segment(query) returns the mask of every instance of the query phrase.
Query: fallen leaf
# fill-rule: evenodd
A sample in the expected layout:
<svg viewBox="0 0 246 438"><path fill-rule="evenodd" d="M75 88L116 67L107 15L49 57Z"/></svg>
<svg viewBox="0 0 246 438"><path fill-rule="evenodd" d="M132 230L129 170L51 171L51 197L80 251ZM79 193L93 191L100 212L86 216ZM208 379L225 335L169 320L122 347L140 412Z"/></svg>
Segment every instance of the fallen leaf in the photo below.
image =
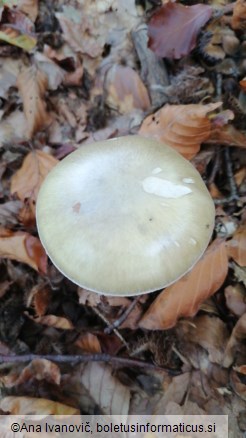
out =
<svg viewBox="0 0 246 438"><path fill-rule="evenodd" d="M81 382L102 412L105 415L128 415L130 399L130 391L128 387L123 385L117 378L112 375L112 370L110 366L106 364L101 364L94 362L90 362L82 368Z"/></svg>
<svg viewBox="0 0 246 438"><path fill-rule="evenodd" d="M232 18L231 19L231 27L235 30L245 30L246 28L246 5L245 0L237 0L234 5Z"/></svg>
<svg viewBox="0 0 246 438"><path fill-rule="evenodd" d="M174 402L178 404L181 404L184 398L189 386L191 375L190 377L190 373L186 372L178 376L173 377L171 381L168 381L168 379L165 379L163 384L164 388L164 395L160 399L155 408L155 415L163 415L164 411L169 402Z"/></svg>
<svg viewBox="0 0 246 438"><path fill-rule="evenodd" d="M213 10L212 7L204 4L198 4L191 6L185 6L179 3L168 2L160 8L153 14L148 25L149 44L149 48L155 52L159 56L174 59L178 59L190 53L196 46L196 38L201 29L210 18Z"/></svg>
<svg viewBox="0 0 246 438"><path fill-rule="evenodd" d="M14 369L10 373L5 376L2 376L0 380L2 384L6 387L11 387L15 386L20 385L26 382L29 382L34 379L41 381L41 380L45 380L52 384L59 385L61 377L59 367L54 363L48 360L44 359L34 359L29 365L25 366L22 371Z"/></svg>
<svg viewBox="0 0 246 438"><path fill-rule="evenodd" d="M235 172L234 177L236 183L239 188L243 182L246 181L246 166L245 166L243 167L237 171Z"/></svg>
<svg viewBox="0 0 246 438"><path fill-rule="evenodd" d="M27 127L27 123L24 114L18 110L14 111L10 115L0 122L0 147L7 143L15 142L26 139Z"/></svg>
<svg viewBox="0 0 246 438"><path fill-rule="evenodd" d="M24 109L24 113L27 121L28 129L27 135L30 137L36 132L42 129L50 123L50 116L47 112L44 97L45 92L47 88L48 83L46 74L41 71L34 65L26 68L18 75L17 80L17 86L19 90L23 103Z"/></svg>
<svg viewBox="0 0 246 438"><path fill-rule="evenodd" d="M38 0L16 0L15 4L17 5L18 9L25 13L32 21L33 22L35 22L36 19L38 14Z"/></svg>
<svg viewBox="0 0 246 438"><path fill-rule="evenodd" d="M26 397L8 396L0 399L0 409L6 412L10 412L11 415L59 415L79 415L79 410L75 408L65 405L61 403L42 398Z"/></svg>
<svg viewBox="0 0 246 438"><path fill-rule="evenodd" d="M239 83L241 87L245 92L246 90L246 77L244 77Z"/></svg>
<svg viewBox="0 0 246 438"><path fill-rule="evenodd" d="M38 150L32 150L25 158L20 169L14 174L11 180L11 194L17 194L18 198L24 202L28 200L30 204L30 208L35 216L36 202L38 193L41 185L47 175L50 171L58 162L54 157L42 151Z"/></svg>
<svg viewBox="0 0 246 438"><path fill-rule="evenodd" d="M21 201L9 201L2 204L0 204L0 222L1 226L5 227L8 225L16 225L18 222L18 215L23 205Z"/></svg>
<svg viewBox="0 0 246 438"><path fill-rule="evenodd" d="M243 268L239 266L235 263L232 263L232 266L234 273L235 278L240 282L242 282L246 288L246 267L243 267Z"/></svg>
<svg viewBox="0 0 246 438"><path fill-rule="evenodd" d="M150 101L147 90L140 77L136 71L131 68L127 66L118 65L114 65L107 73L106 78L106 84L108 91L107 100L109 105L118 110L122 113L126 113L130 112L134 109L138 108L146 111L150 106Z"/></svg>
<svg viewBox="0 0 246 438"><path fill-rule="evenodd" d="M185 158L190 159L196 155L200 149L200 145L210 137L211 131L211 123L207 114L213 111L219 107L222 103L216 103L204 105L199 104L181 105L166 105L155 113L147 117L143 122L138 133L142 136L147 137L152 137L166 144L171 146L181 153Z"/></svg>
<svg viewBox="0 0 246 438"><path fill-rule="evenodd" d="M23 64L21 60L18 59L18 60L8 57L1 60L0 61L1 76L0 77L0 97L6 99L8 98L8 94L9 88L16 85L16 80L19 73L20 69Z"/></svg>
<svg viewBox="0 0 246 438"><path fill-rule="evenodd" d="M95 20L93 16L83 15L81 11L80 11L71 6L63 6L63 12L56 13L56 17L58 20L63 32L63 36L65 40L71 47L75 52L79 52L83 54L86 54L93 58L96 58L100 56L103 50L103 43L96 33L97 31L95 27Z"/></svg>
<svg viewBox="0 0 246 438"><path fill-rule="evenodd" d="M38 317L43 316L46 312L51 299L51 293L48 287L41 284L41 285L34 286L33 291L32 289L33 297L33 305L35 312Z"/></svg>
<svg viewBox="0 0 246 438"><path fill-rule="evenodd" d="M32 267L34 269L43 274L45 274L47 269L47 257L45 251L40 243L39 239L25 232L14 232L4 229L0 229L0 257L18 261L18 262L25 263Z"/></svg>
<svg viewBox="0 0 246 438"><path fill-rule="evenodd" d="M60 85L63 81L65 75L65 71L58 65L42 53L38 52L36 52L34 56L36 62L38 66L39 71L41 71L47 78L47 89L50 90L56 90Z"/></svg>
<svg viewBox="0 0 246 438"><path fill-rule="evenodd" d="M215 240L209 247L200 261L195 265L191 271L178 281L161 292L151 305L140 321L139 326L142 328L152 330L161 330L170 328L175 326L178 318L182 317L194 316L197 312L201 303L218 290L223 283L226 277L228 269L228 264L225 241Z"/></svg>
<svg viewBox="0 0 246 438"><path fill-rule="evenodd" d="M224 292L226 300L226 304L229 310L235 315L239 317L246 313L246 296L244 286L239 283L234 286L228 286L226 287Z"/></svg>
<svg viewBox="0 0 246 438"><path fill-rule="evenodd" d="M19 10L14 8L10 8L5 5L1 15L0 30L0 40L4 41L10 44L18 47L29 52L36 46L37 39L34 35L34 27L32 21L24 14Z"/></svg>
<svg viewBox="0 0 246 438"><path fill-rule="evenodd" d="M245 134L237 129L233 126L233 125L229 124L219 129L211 129L210 135L208 139L207 138L207 143L213 144L217 145L220 144L228 146L234 146L246 148L246 138Z"/></svg>
<svg viewBox="0 0 246 438"><path fill-rule="evenodd" d="M83 351L89 353L101 353L101 348L100 343L97 336L91 333L87 333L83 335L81 335L79 336L74 345L78 347Z"/></svg>
<svg viewBox="0 0 246 438"><path fill-rule="evenodd" d="M246 266L246 227L244 226L243 226L238 228L232 239L228 240L226 243L228 255L229 257L233 258L236 263L242 267Z"/></svg>
<svg viewBox="0 0 246 438"><path fill-rule="evenodd" d="M49 314L50 315L40 316L41 317L32 318L35 322L41 324L45 325L59 329L66 330L71 330L75 327L73 325L67 318Z"/></svg>
<svg viewBox="0 0 246 438"><path fill-rule="evenodd" d="M236 350L240 348L241 345L246 338L246 313L244 313L239 319L234 327L229 340L226 346L224 356L223 365L224 367L228 367L232 364L235 359L235 354Z"/></svg>
<svg viewBox="0 0 246 438"><path fill-rule="evenodd" d="M181 322L178 328L179 332L179 336L184 343L189 342L199 345L203 348L208 352L208 358L210 362L219 364L221 366L224 354L224 346L228 340L229 336L225 323L221 319L217 317L211 317L208 315L201 315L196 317L192 320L192 324L183 324Z"/></svg>
<svg viewBox="0 0 246 438"><path fill-rule="evenodd" d="M238 374L235 370L232 370L230 376L230 382L233 389L239 397L246 401L246 386L244 380L245 378L241 380Z"/></svg>

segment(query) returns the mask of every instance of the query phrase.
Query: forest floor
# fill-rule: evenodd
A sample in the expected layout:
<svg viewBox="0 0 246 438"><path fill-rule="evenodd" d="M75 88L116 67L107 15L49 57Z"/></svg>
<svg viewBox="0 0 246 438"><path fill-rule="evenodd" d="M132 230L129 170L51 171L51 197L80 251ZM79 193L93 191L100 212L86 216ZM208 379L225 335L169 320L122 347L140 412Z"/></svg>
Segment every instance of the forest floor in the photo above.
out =
<svg viewBox="0 0 246 438"><path fill-rule="evenodd" d="M229 415L230 437L242 437L246 432L246 231L245 227L246 175L246 38L246 2L241 0L232 3L226 0L168 2L164 0L104 0L100 1L84 0L0 0L0 302L0 411L19 414L38 413L89 414L202 414ZM67 279L53 266L40 242L36 226L35 207L39 189L45 177L57 162L79 147L97 141L134 134L156 139L173 147L192 163L200 173L215 203L216 211L215 227L210 244L203 257L189 274L164 290L135 297L105 297L78 287Z"/></svg>

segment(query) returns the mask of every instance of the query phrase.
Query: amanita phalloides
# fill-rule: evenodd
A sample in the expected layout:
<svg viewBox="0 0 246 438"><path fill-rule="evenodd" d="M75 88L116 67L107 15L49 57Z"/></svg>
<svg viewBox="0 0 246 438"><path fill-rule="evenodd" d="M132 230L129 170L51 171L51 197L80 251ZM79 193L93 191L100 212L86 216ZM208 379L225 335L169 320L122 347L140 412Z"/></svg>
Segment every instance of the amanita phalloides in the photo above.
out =
<svg viewBox="0 0 246 438"><path fill-rule="evenodd" d="M135 295L161 289L174 282L190 270L202 255L208 245L214 225L214 204L200 175L193 166L173 149L156 141L136 136L126 136L82 146L64 159L49 173L40 190L37 203L37 223L40 239L54 265L73 282L87 289L106 295Z"/></svg>

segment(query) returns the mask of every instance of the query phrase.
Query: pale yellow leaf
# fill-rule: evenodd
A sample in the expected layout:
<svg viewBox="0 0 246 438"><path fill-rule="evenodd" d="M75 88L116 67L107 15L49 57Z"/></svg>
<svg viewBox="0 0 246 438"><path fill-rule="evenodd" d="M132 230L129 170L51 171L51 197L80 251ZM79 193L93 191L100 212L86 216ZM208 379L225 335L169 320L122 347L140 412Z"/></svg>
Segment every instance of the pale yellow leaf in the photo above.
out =
<svg viewBox="0 0 246 438"><path fill-rule="evenodd" d="M64 317L59 317L54 315L48 314L50 315L47 315L35 318L34 321L40 324L47 325L47 326L57 328L57 329L70 330L74 328L72 324L68 319Z"/></svg>
<svg viewBox="0 0 246 438"><path fill-rule="evenodd" d="M106 364L100 364L96 362L89 362L83 369L81 377L81 382L95 402L100 408L103 414L108 415L127 415L129 410L130 396L130 391L128 387L123 385L117 378L113 376L111 367Z"/></svg>
<svg viewBox="0 0 246 438"><path fill-rule="evenodd" d="M0 409L13 415L75 415L79 415L79 410L75 408L65 405L61 403L42 398L10 396L6 396L0 400Z"/></svg>

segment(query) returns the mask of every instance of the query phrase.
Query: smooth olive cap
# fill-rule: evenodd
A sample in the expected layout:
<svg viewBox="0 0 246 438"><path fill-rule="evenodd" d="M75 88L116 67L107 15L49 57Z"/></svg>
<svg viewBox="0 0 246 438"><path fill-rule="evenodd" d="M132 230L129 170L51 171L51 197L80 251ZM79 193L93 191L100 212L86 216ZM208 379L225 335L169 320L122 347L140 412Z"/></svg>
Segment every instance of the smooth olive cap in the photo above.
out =
<svg viewBox="0 0 246 438"><path fill-rule="evenodd" d="M73 282L87 289L106 295L135 295L160 289L174 282L190 270L202 255L208 244L213 230L215 213L213 202L201 177L195 168L172 148L156 141L136 136L126 136L82 146L64 159L49 173L40 190L37 203L37 223L40 239L54 265Z"/></svg>

